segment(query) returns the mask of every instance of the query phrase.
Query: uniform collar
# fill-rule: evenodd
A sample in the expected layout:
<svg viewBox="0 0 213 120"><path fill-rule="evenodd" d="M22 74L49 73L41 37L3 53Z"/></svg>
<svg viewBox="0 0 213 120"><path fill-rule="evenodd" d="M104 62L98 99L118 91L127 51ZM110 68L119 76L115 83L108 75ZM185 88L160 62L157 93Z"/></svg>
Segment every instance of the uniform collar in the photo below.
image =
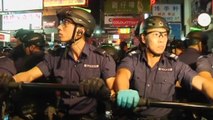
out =
<svg viewBox="0 0 213 120"><path fill-rule="evenodd" d="M86 42L81 55L80 58L85 58L89 56L90 49L90 45ZM70 50L68 53L68 55L72 57L72 54Z"/></svg>

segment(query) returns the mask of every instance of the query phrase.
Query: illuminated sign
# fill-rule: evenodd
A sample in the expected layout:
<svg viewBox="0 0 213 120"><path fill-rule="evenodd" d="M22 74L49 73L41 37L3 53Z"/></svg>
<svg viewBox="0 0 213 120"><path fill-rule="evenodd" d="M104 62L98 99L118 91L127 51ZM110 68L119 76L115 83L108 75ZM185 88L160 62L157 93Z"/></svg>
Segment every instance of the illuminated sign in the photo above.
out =
<svg viewBox="0 0 213 120"><path fill-rule="evenodd" d="M125 34L130 33L130 28L120 28L118 29L120 34Z"/></svg>
<svg viewBox="0 0 213 120"><path fill-rule="evenodd" d="M42 13L40 12L37 12L33 13L28 13L16 14L2 15L2 30L16 30L21 28L26 29L41 29L42 27Z"/></svg>
<svg viewBox="0 0 213 120"><path fill-rule="evenodd" d="M112 21L113 26L116 27L133 27L138 23L139 19L135 18L113 18Z"/></svg>
<svg viewBox="0 0 213 120"><path fill-rule="evenodd" d="M2 8L2 0L0 0L0 11L4 10Z"/></svg>
<svg viewBox="0 0 213 120"><path fill-rule="evenodd" d="M117 13L124 14L140 14L146 12L150 12L150 0L105 0L104 3L104 13L111 14L115 14L113 13L119 14Z"/></svg>
<svg viewBox="0 0 213 120"><path fill-rule="evenodd" d="M180 4L154 4L152 8L152 14L155 16L161 16L165 18L168 22L181 22L181 8Z"/></svg>
<svg viewBox="0 0 213 120"><path fill-rule="evenodd" d="M87 5L87 0L44 0L44 7L48 7L59 6L66 6L81 5L85 5L83 6Z"/></svg>
<svg viewBox="0 0 213 120"><path fill-rule="evenodd" d="M10 42L10 34L0 33L0 42Z"/></svg>
<svg viewBox="0 0 213 120"><path fill-rule="evenodd" d="M19 11L28 10L32 10L43 9L43 0L3 0L3 11Z"/></svg>

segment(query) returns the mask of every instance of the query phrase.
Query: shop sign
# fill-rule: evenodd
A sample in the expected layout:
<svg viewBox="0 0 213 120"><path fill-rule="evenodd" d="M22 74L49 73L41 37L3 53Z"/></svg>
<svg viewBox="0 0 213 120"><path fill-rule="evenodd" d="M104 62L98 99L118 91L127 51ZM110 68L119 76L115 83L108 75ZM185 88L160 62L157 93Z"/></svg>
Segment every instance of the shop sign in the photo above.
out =
<svg viewBox="0 0 213 120"><path fill-rule="evenodd" d="M114 27L133 27L137 24L139 20L136 18L113 18L112 23Z"/></svg>
<svg viewBox="0 0 213 120"><path fill-rule="evenodd" d="M104 7L104 12L107 14L138 14L146 12L150 12L150 0L105 0Z"/></svg>
<svg viewBox="0 0 213 120"><path fill-rule="evenodd" d="M118 18L134 18L131 16L105 16L104 20L104 24L107 25L112 25L113 23L112 24L113 19Z"/></svg>
<svg viewBox="0 0 213 120"><path fill-rule="evenodd" d="M58 24L58 21L56 16L51 16L53 15L49 16L43 16L43 29L48 28L57 28Z"/></svg>
<svg viewBox="0 0 213 120"><path fill-rule="evenodd" d="M10 14L2 15L2 30L16 30L21 28L26 29L41 29L42 27L42 13L40 12L35 12L33 13L28 13L14 14Z"/></svg>
<svg viewBox="0 0 213 120"><path fill-rule="evenodd" d="M0 33L0 42L9 42L10 40L10 34Z"/></svg>
<svg viewBox="0 0 213 120"><path fill-rule="evenodd" d="M153 4L152 10L152 14L155 16L161 16L165 18L168 22L181 22L181 8L180 4L155 4L154 6Z"/></svg>
<svg viewBox="0 0 213 120"><path fill-rule="evenodd" d="M5 35L4 34L0 34L0 39L2 42L5 38Z"/></svg>
<svg viewBox="0 0 213 120"><path fill-rule="evenodd" d="M66 6L81 5L86 6L87 4L87 0L44 0L44 7L48 7L59 6Z"/></svg>
<svg viewBox="0 0 213 120"><path fill-rule="evenodd" d="M0 1L2 1L3 11L18 11L33 10L42 10L43 8L43 0L1 0Z"/></svg>

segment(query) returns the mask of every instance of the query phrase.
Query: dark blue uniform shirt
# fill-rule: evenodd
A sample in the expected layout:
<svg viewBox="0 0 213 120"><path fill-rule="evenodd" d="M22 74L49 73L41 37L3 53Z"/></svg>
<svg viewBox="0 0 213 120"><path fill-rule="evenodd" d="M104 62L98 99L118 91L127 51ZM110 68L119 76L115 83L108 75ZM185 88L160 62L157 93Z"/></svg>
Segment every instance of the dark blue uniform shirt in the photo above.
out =
<svg viewBox="0 0 213 120"><path fill-rule="evenodd" d="M191 87L191 83L192 79L197 73L194 71L187 65L175 59L175 58L165 54L161 57L160 61L152 68L148 67L147 59L145 54L138 52L134 52L137 54L132 54L124 58L118 68L125 68L129 69L132 74L131 78L132 77L130 85L130 89L134 89L139 91L140 98L141 97L151 99L166 101L171 101L173 100L173 96L175 92L175 85L177 80L180 80L181 84L185 84L186 86ZM170 109L160 108L147 108L149 109L144 109L140 114L144 116L153 116L160 117L165 115L171 111Z"/></svg>
<svg viewBox="0 0 213 120"><path fill-rule="evenodd" d="M73 57L70 51L68 52L67 57L61 57L60 55L48 54L45 56L45 60L40 63L37 65L45 76L48 76L52 74L56 77L62 78L61 84L76 84L78 85L81 81L82 80L90 78L98 77L103 79L106 80L107 78L115 76L115 63L112 57L104 53L104 51L97 51L97 49L93 46L86 43L81 56L78 62L74 61ZM69 113L72 114L85 114L94 111L96 107L96 101L94 98L82 97L76 97L76 95L72 92L66 92L64 93L69 96L67 96L63 99L65 104L69 105Z"/></svg>
<svg viewBox="0 0 213 120"><path fill-rule="evenodd" d="M187 49L183 52L183 53L179 55L179 60L187 64L194 70L196 70L196 63L197 59L201 56L201 53L193 48L189 48Z"/></svg>
<svg viewBox="0 0 213 120"><path fill-rule="evenodd" d="M16 74L17 71L16 70L14 62L9 58L4 56L1 56L0 59L0 73L8 73L6 74L12 75Z"/></svg>
<svg viewBox="0 0 213 120"><path fill-rule="evenodd" d="M200 57L197 62L197 70L196 68L197 72L206 71L210 72L213 77L213 55L211 52L211 54L204 56Z"/></svg>

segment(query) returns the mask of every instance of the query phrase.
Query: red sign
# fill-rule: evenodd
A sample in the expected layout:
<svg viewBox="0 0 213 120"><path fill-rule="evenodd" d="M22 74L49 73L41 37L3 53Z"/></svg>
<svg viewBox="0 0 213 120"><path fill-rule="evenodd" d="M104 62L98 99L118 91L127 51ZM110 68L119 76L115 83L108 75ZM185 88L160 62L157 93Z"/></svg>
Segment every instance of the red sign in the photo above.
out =
<svg viewBox="0 0 213 120"><path fill-rule="evenodd" d="M138 23L139 19L135 18L113 18L112 21L113 26L116 27L133 27Z"/></svg>
<svg viewBox="0 0 213 120"><path fill-rule="evenodd" d="M5 39L5 35L4 34L0 34L0 40L4 40Z"/></svg>

